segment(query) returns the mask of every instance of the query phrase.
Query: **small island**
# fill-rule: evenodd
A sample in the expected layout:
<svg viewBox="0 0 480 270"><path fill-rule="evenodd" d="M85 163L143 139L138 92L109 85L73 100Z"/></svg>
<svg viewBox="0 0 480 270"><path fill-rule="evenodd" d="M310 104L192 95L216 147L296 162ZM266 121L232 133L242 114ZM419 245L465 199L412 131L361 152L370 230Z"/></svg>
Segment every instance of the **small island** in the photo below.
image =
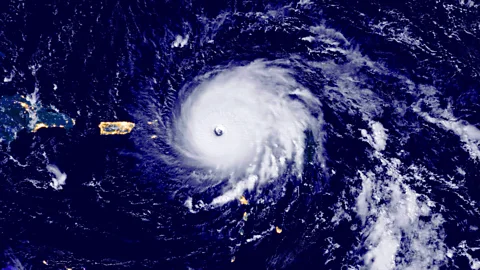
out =
<svg viewBox="0 0 480 270"><path fill-rule="evenodd" d="M120 122L102 122L99 124L100 132L101 135L124 135L130 133L135 126L135 123L122 121L118 121Z"/></svg>
<svg viewBox="0 0 480 270"><path fill-rule="evenodd" d="M0 97L0 142L10 143L11 141L15 140L17 133L24 129L28 130L30 132L36 132L40 129L45 128L58 128L71 129L75 124L75 120L69 117L50 108L45 108L35 102L32 103L29 99L21 95L15 95L13 96L6 96Z"/></svg>

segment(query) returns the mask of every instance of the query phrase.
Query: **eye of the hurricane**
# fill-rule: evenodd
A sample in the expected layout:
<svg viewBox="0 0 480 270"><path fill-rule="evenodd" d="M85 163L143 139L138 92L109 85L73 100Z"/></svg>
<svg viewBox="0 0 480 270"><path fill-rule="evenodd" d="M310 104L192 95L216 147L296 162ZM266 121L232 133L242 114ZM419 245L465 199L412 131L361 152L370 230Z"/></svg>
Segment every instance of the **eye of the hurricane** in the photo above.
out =
<svg viewBox="0 0 480 270"><path fill-rule="evenodd" d="M214 132L216 136L221 136L223 135L225 131L225 127L221 125L218 125L214 128Z"/></svg>

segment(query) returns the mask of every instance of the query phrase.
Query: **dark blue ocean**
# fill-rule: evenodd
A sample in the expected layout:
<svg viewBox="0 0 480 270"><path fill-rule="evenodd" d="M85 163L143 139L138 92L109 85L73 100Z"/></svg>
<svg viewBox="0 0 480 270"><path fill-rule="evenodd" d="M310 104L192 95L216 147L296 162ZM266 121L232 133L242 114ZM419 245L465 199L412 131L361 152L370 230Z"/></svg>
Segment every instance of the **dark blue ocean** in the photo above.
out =
<svg viewBox="0 0 480 270"><path fill-rule="evenodd" d="M182 1L125 0L109 1L1 0L0 5L0 96L35 96L40 104L76 119L73 129L47 128L34 132L20 131L13 142L0 144L0 269L480 269L480 2L470 0L380 1ZM260 60L269 66L288 70L292 80L310 92L319 103L311 115L322 119L321 136L316 137L306 129L301 173L295 175L289 170L246 192L247 206L236 199L215 207L204 206L226 191L226 182L192 181L192 175L208 178L211 172L192 166L176 150L175 124L183 102L202 81L209 81L219 73ZM128 121L137 124L130 134L102 137L98 127L101 121ZM61 189L53 188L48 166L54 165L68 177ZM296 159L284 166L295 167Z"/></svg>

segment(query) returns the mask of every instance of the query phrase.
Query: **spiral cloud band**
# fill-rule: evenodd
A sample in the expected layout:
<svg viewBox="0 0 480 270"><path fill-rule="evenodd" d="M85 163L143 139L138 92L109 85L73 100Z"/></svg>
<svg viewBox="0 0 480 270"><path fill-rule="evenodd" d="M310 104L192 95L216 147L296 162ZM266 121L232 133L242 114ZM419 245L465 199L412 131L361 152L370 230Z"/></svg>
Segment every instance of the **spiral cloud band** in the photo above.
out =
<svg viewBox="0 0 480 270"><path fill-rule="evenodd" d="M228 179L228 187L224 194L214 199L212 204L216 205L225 203L238 197L247 190L251 191L257 186L274 180L287 171L299 177L303 167L306 135L304 131L310 130L318 138L321 125L320 103L318 99L294 80L287 70L261 61L256 61L248 65L232 68L205 79L186 97L175 116L174 131L174 145L185 163L211 172L217 177Z"/></svg>

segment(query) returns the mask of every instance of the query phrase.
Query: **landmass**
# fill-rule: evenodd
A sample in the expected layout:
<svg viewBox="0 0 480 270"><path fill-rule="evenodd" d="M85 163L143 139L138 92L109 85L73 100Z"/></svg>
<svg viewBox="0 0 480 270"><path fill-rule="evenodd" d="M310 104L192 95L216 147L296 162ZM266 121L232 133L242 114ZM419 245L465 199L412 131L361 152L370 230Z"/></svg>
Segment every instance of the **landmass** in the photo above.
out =
<svg viewBox="0 0 480 270"><path fill-rule="evenodd" d="M75 120L69 117L50 108L44 108L33 99L20 95L15 95L13 96L6 96L0 97L0 142L4 142L9 143L16 139L17 133L25 129L31 132L36 132L42 128L60 128L71 129L75 124Z"/></svg>
<svg viewBox="0 0 480 270"><path fill-rule="evenodd" d="M124 135L130 133L135 126L135 123L123 121L118 121L120 122L102 122L99 124L100 132L101 135Z"/></svg>
<svg viewBox="0 0 480 270"><path fill-rule="evenodd" d="M75 124L75 119L72 118L51 108L44 108L37 102L36 93L31 96L26 97L21 95L5 96L0 97L0 143L3 142L9 143L17 138L17 133L24 129L30 132L36 132L40 129L45 128L58 128L71 129ZM119 121L117 122L101 122L99 125L101 135L122 135L130 133L135 126L132 122Z"/></svg>
<svg viewBox="0 0 480 270"><path fill-rule="evenodd" d="M248 201L245 196L241 196L239 199L240 203L243 205L248 205Z"/></svg>

